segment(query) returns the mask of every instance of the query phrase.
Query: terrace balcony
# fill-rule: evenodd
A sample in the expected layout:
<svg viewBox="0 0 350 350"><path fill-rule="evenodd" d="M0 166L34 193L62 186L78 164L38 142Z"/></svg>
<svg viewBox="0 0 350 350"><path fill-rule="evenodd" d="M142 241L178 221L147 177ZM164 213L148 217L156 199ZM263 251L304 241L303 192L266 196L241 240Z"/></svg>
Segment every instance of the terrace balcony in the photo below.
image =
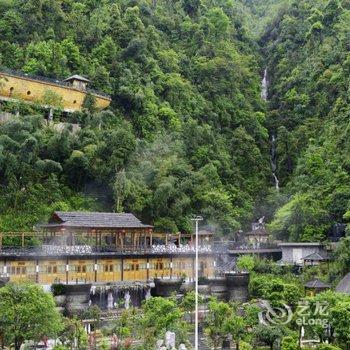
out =
<svg viewBox="0 0 350 350"><path fill-rule="evenodd" d="M188 254L192 254L195 252L195 248L188 244L178 246L172 245L154 245L150 247L128 246L121 247L111 246L101 246L79 245L70 246L64 245L49 245L27 246L2 246L0 250L0 256L33 256L37 257L42 256L52 256L56 257L63 256L111 255L109 254L122 255L169 255ZM199 253L212 253L212 248L208 245L204 246L199 246Z"/></svg>

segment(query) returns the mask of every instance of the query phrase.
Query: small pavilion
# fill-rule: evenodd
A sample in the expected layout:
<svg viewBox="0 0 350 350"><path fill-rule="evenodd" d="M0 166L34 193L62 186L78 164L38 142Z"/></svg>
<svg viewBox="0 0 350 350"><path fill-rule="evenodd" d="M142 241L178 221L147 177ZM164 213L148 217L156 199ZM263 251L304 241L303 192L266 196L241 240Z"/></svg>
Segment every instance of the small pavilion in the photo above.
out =
<svg viewBox="0 0 350 350"><path fill-rule="evenodd" d="M308 296L313 296L331 288L331 285L322 281L318 279L314 279L310 281L309 281L304 285L305 289L305 294Z"/></svg>

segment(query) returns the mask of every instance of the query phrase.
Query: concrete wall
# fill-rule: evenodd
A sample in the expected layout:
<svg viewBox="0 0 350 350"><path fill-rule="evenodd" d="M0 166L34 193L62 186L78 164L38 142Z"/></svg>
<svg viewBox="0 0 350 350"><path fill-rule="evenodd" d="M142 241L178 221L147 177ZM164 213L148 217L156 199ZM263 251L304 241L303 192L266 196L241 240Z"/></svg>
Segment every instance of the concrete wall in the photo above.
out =
<svg viewBox="0 0 350 350"><path fill-rule="evenodd" d="M325 254L325 252L322 246L283 246L281 247L282 251L282 261L287 263L294 264L300 264L303 262L301 259L311 254L316 253Z"/></svg>
<svg viewBox="0 0 350 350"><path fill-rule="evenodd" d="M84 99L86 95L86 92L70 86L65 86L49 82L36 80L28 77L21 77L4 73L0 73L0 77L2 77L0 85L0 99L7 100L16 99L45 105L44 99L48 90L61 97L63 110L71 112L81 110ZM96 99L96 105L98 109L103 109L109 106L110 102L110 98L97 95L94 95Z"/></svg>

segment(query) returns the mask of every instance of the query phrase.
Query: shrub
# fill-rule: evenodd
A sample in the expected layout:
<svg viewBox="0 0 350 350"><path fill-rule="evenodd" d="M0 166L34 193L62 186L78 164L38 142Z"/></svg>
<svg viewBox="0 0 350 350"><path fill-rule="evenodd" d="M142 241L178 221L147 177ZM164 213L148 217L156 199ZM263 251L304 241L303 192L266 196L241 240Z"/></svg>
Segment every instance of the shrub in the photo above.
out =
<svg viewBox="0 0 350 350"><path fill-rule="evenodd" d="M296 339L290 336L286 337L285 337L282 339L281 350L297 350L298 348L298 344Z"/></svg>
<svg viewBox="0 0 350 350"><path fill-rule="evenodd" d="M338 347L333 345L327 344L321 344L316 348L319 350L340 350L342 349Z"/></svg>

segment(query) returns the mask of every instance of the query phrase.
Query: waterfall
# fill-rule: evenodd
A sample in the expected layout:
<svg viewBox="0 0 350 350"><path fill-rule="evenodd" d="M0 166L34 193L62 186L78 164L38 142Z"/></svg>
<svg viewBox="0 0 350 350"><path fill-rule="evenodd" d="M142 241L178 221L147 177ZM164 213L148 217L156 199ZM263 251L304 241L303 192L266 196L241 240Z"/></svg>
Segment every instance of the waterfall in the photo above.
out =
<svg viewBox="0 0 350 350"><path fill-rule="evenodd" d="M278 179L276 174L277 168L277 163L276 142L276 135L272 133L271 140L271 145L270 156L271 166L272 176L274 180L275 187L278 192L279 189L279 179ZM261 84L261 98L265 101L269 100L268 99L268 73L267 68L265 68L264 73L264 75Z"/></svg>
<svg viewBox="0 0 350 350"><path fill-rule="evenodd" d="M267 71L267 67L266 69L265 67L264 74L261 85L261 98L265 101L267 101L268 97L268 91L267 93L268 87Z"/></svg>
<svg viewBox="0 0 350 350"><path fill-rule="evenodd" d="M107 309L113 309L114 307L114 302L113 291L111 291L108 293L107 302Z"/></svg>
<svg viewBox="0 0 350 350"><path fill-rule="evenodd" d="M125 309L129 309L130 307L130 292L128 291L126 291L124 299L125 303L125 305L124 303Z"/></svg>
<svg viewBox="0 0 350 350"><path fill-rule="evenodd" d="M272 177L273 175L276 190L279 190L279 179L278 179L276 174L277 166L277 162L276 143L276 136L273 134L272 133L271 140L271 161Z"/></svg>

